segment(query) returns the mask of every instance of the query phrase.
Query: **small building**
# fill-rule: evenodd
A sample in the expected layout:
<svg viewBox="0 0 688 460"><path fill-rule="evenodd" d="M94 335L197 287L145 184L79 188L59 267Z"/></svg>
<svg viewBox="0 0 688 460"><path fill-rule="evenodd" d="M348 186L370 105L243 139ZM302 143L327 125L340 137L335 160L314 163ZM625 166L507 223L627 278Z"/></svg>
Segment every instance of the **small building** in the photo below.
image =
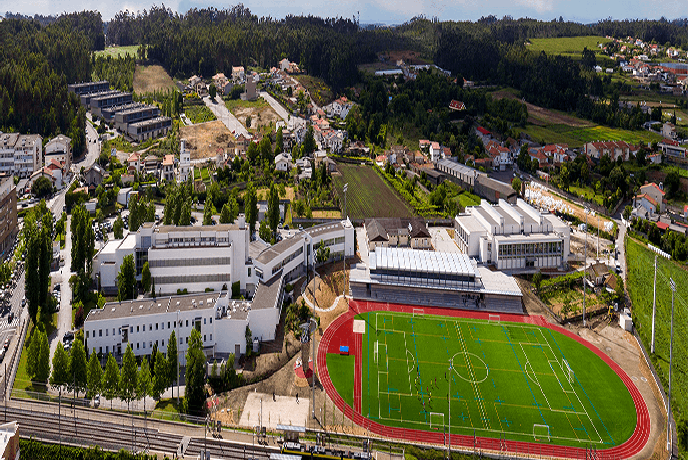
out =
<svg viewBox="0 0 688 460"><path fill-rule="evenodd" d="M665 193L663 189L659 187L656 183L652 182L653 183L647 183L640 187L638 196L642 196L644 195L651 198L654 205L658 206L658 212L661 214L665 213L666 203Z"/></svg>
<svg viewBox="0 0 688 460"><path fill-rule="evenodd" d="M17 194L13 179L8 177L0 182L0 256L4 256L11 251L13 245L18 231Z"/></svg>
<svg viewBox="0 0 688 460"><path fill-rule="evenodd" d="M174 156L170 154L169 155L165 155L162 164L162 179L166 181L171 182L175 180L174 161Z"/></svg>
<svg viewBox="0 0 688 460"><path fill-rule="evenodd" d="M275 163L275 170L283 172L288 172L292 168L291 155L287 153L281 153L276 156L274 161Z"/></svg>
<svg viewBox="0 0 688 460"><path fill-rule="evenodd" d="M419 217L407 218L383 218L367 219L365 224L368 249L372 251L377 247L410 247L416 249L429 249L432 247L431 238L424 219Z"/></svg>
<svg viewBox="0 0 688 460"><path fill-rule="evenodd" d="M0 425L0 452L2 452L1 459L6 460L20 460L19 431L19 427L17 421L11 421L11 422Z"/></svg>
<svg viewBox="0 0 688 460"><path fill-rule="evenodd" d="M191 167L190 152L186 147L186 141L181 139L180 146L180 158L179 163L177 169L176 178L178 183L182 183L187 181L190 176Z"/></svg>
<svg viewBox="0 0 688 460"><path fill-rule="evenodd" d="M47 166L53 158L56 161L63 164L66 172L70 170L71 166L72 153L71 148L71 138L70 138L61 134L52 139L46 144L44 152L44 162Z"/></svg>
<svg viewBox="0 0 688 460"><path fill-rule="evenodd" d="M105 170L97 163L94 163L85 170L83 175L84 177L84 183L87 185L92 185L96 187L102 183L107 174Z"/></svg>
<svg viewBox="0 0 688 460"><path fill-rule="evenodd" d="M486 199L492 203L496 204L502 199L511 204L515 204L518 197L518 194L510 185L491 178L484 174L479 174L475 179L474 193L479 196Z"/></svg>
<svg viewBox="0 0 688 460"><path fill-rule="evenodd" d="M610 272L609 268L606 264L598 262L590 265L586 269L586 282L593 287L599 287L603 285L607 276L608 276Z"/></svg>
<svg viewBox="0 0 688 460"><path fill-rule="evenodd" d="M243 66L235 66L233 67L232 68L232 81L235 83L241 83L244 81L245 75L245 70Z"/></svg>

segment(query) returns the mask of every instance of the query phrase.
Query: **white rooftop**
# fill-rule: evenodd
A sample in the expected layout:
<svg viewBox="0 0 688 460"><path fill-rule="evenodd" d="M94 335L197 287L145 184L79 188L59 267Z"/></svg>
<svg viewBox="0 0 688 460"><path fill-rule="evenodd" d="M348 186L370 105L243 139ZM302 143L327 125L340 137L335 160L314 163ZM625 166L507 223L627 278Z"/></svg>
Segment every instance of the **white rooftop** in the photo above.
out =
<svg viewBox="0 0 688 460"><path fill-rule="evenodd" d="M428 251L404 248L386 247L377 247L370 255L370 270L395 270L432 273L443 273L460 274L472 276L476 275L475 269L470 259L466 254L437 252Z"/></svg>

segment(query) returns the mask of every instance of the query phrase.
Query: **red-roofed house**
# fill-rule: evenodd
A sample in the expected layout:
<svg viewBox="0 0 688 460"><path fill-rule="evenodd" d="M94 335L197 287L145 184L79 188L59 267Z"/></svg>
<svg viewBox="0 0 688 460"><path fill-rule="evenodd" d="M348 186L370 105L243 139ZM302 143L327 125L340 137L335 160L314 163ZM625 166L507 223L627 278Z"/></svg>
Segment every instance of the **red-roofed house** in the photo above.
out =
<svg viewBox="0 0 688 460"><path fill-rule="evenodd" d="M474 160L475 167L478 168L482 166L485 170L485 171L489 171L493 166L493 159L491 158L478 158Z"/></svg>
<svg viewBox="0 0 688 460"><path fill-rule="evenodd" d="M481 126L477 126L476 129L476 133L478 137L482 140L483 144L487 144L492 138L492 133Z"/></svg>
<svg viewBox="0 0 688 460"><path fill-rule="evenodd" d="M623 141L607 141L603 142L597 141L589 142L584 145L584 152L590 157L598 159L607 154L612 160L616 161L617 158L622 157L624 161L628 161L632 155L635 156L639 149L639 147L631 145Z"/></svg>
<svg viewBox="0 0 688 460"><path fill-rule="evenodd" d="M656 224L659 229L663 231L666 231L669 227L670 224L666 222L657 221Z"/></svg>
<svg viewBox="0 0 688 460"><path fill-rule="evenodd" d="M168 181L172 181L175 179L174 170L174 155L165 155L162 164L162 176L163 180Z"/></svg>
<svg viewBox="0 0 688 460"><path fill-rule="evenodd" d="M442 150L440 146L439 142L434 141L430 143L429 153L431 162L434 163L440 160L441 158Z"/></svg>
<svg viewBox="0 0 688 460"><path fill-rule="evenodd" d="M685 205L684 208L684 219L688 220L688 205Z"/></svg>
<svg viewBox="0 0 688 460"><path fill-rule="evenodd" d="M452 100L449 105L449 109L455 111L461 111L465 110L465 105L462 101Z"/></svg>
<svg viewBox="0 0 688 460"><path fill-rule="evenodd" d="M420 141L419 139L419 149L423 152L427 153L429 150L431 145L431 141L425 139L421 139Z"/></svg>
<svg viewBox="0 0 688 460"><path fill-rule="evenodd" d="M647 183L640 187L639 195L646 195L649 197L651 197L655 205L659 205L659 213L664 213L666 201L665 197L665 193L656 183L652 182L653 183Z"/></svg>
<svg viewBox="0 0 688 460"><path fill-rule="evenodd" d="M143 165L139 153L133 153L128 157L127 162L128 168L128 172L131 173L135 172L140 173Z"/></svg>
<svg viewBox="0 0 688 460"><path fill-rule="evenodd" d="M532 160L534 160L538 161L539 167L543 167L548 165L548 159L544 152L543 153L541 149L531 148L528 152L532 162Z"/></svg>

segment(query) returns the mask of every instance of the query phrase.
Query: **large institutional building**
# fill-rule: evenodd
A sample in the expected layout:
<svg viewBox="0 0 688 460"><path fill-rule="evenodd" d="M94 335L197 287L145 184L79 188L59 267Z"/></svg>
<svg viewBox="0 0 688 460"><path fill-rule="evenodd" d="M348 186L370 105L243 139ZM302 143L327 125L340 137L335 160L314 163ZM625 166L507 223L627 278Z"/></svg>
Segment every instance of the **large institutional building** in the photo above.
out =
<svg viewBox="0 0 688 460"><path fill-rule="evenodd" d="M306 273L306 269L315 265L315 253L321 241L330 249L330 259L340 259L345 251L347 256L354 255L353 238L354 228L349 220L315 226L305 230L294 230L290 236L272 246L259 241L249 242L249 229L244 217L240 215L235 223L210 226L170 226L145 223L136 233L130 233L123 239L110 241L95 255L94 268L102 289L109 294L117 291L116 281L123 258L128 255L134 255L138 275L147 261L158 295L173 294L179 289L186 289L190 292L202 292L207 288L218 290L230 288L233 283L239 282L241 291L250 296L260 281L267 281L281 271L288 281L297 278Z"/></svg>
<svg viewBox="0 0 688 460"><path fill-rule="evenodd" d="M566 265L570 251L570 229L567 223L552 214L540 212L519 198L514 206L500 199L499 204L494 206L483 200L479 206L466 207L466 212L455 217L455 240L462 252L486 265L494 265L497 269L512 273L529 272L545 269L561 269Z"/></svg>
<svg viewBox="0 0 688 460"><path fill-rule="evenodd" d="M261 241L249 242L249 229L242 214L235 223L211 226L160 226L147 222L137 232L128 234L124 239L108 242L95 257L96 274L105 292L115 292L118 270L125 256L134 255L138 275L147 261L155 284L157 298L107 303L104 308L90 311L85 322L85 338L89 350L120 355L129 343L136 355L149 355L154 343L165 353L170 332L174 329L179 340L178 351L185 351L192 327L201 331L206 355L240 354L245 352L245 326L250 328L255 339L272 341L280 317L285 283L304 275L316 265L315 255L320 242L330 249L330 260L354 255L354 228L349 220L315 226L305 230L297 230L272 247ZM239 281L241 292L252 299L248 301L230 300L231 285ZM185 289L196 294L171 296L178 289Z"/></svg>

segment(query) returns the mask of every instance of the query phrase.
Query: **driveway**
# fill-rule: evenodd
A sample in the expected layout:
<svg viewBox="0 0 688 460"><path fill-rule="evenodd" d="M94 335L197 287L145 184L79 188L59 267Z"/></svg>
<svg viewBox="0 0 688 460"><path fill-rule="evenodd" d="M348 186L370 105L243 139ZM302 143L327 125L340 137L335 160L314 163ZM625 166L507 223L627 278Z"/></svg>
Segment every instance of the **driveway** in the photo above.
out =
<svg viewBox="0 0 688 460"><path fill-rule="evenodd" d="M432 239L432 243L435 250L439 252L454 253L461 253L460 249L455 242L449 235L446 228L434 227L427 228L428 229Z"/></svg>
<svg viewBox="0 0 688 460"><path fill-rule="evenodd" d="M61 295L60 309L58 310L56 329L55 335L49 337L51 356L52 357L57 346L66 332L72 329L72 309L71 305L72 295L71 287L69 283L69 279L72 275L71 268L71 249L72 245L71 236L71 216L69 214L66 225L66 241L65 248L61 252L66 263L57 271L52 273L52 278L55 283L60 283Z"/></svg>
<svg viewBox="0 0 688 460"><path fill-rule="evenodd" d="M241 124L237 118L226 108L224 102L220 96L216 96L215 103L208 97L203 98L206 105L217 118L218 120L222 121L229 130L236 136L243 134L244 136L248 136L248 131L245 126Z"/></svg>

